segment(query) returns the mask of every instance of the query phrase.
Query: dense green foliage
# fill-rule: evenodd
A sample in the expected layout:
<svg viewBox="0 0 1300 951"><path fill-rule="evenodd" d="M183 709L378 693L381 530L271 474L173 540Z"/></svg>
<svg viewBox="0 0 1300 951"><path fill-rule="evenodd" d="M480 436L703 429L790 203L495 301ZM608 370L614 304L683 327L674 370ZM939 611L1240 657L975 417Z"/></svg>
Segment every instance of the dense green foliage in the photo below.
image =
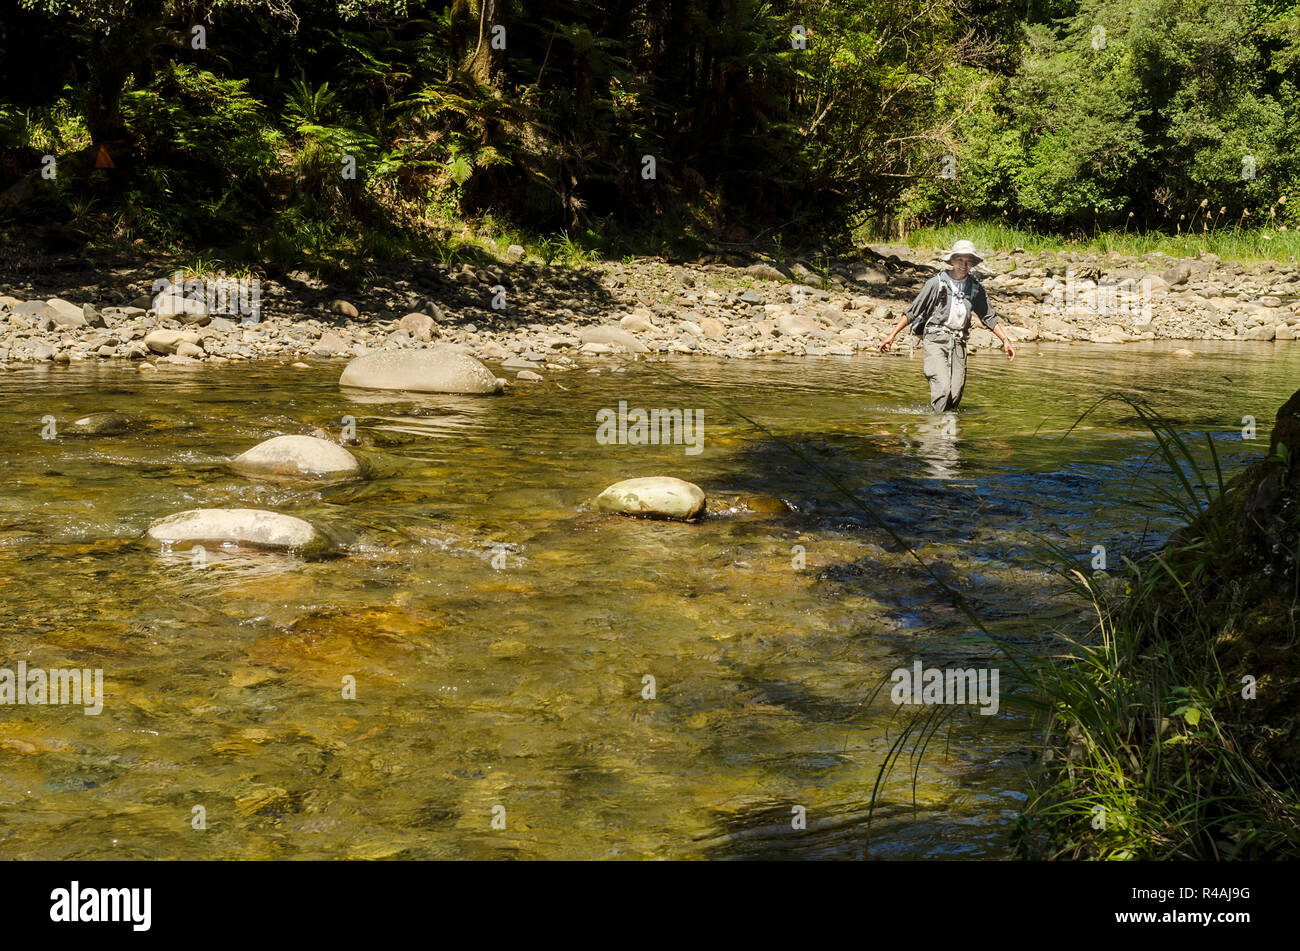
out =
<svg viewBox="0 0 1300 951"><path fill-rule="evenodd" d="M587 244L645 249L665 237L740 242L981 217L1058 230L1105 228L1180 232L1295 220L1284 198L1300 184L1296 65L1300 62L1300 4L1262 0L1214 8L1188 0L962 0L942 5L923 0L714 0L608 3L573 0L209 0L13 0L0 15L0 223L66 222L87 233L186 248L224 248L252 258L326 264L343 252L383 253L410 239L445 240L471 218L506 236L562 232ZM57 158L57 177L40 177L46 154ZM115 167L96 168L102 146Z"/></svg>
<svg viewBox="0 0 1300 951"><path fill-rule="evenodd" d="M1080 0L1063 20L1025 23L1015 69L981 86L973 77L968 86L980 101L958 124L955 177L919 189L918 214L942 212L958 218L1003 214L1042 226L1162 228L1174 233L1211 230L1243 221L1279 225L1289 218L1284 198L1300 187L1300 98L1296 65L1300 50L1300 7L1292 3L1256 1L1213 6L1193 0Z"/></svg>

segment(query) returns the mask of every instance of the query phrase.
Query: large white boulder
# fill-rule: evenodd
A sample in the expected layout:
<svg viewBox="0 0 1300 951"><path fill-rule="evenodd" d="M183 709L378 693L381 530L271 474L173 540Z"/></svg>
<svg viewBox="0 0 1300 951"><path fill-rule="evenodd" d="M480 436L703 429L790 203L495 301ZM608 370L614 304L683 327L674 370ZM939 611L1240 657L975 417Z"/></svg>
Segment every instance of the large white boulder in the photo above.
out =
<svg viewBox="0 0 1300 951"><path fill-rule="evenodd" d="M383 350L370 353L352 360L341 374L340 385L368 389L471 394L486 394L499 392L504 384L472 355L446 345L423 350Z"/></svg>
<svg viewBox="0 0 1300 951"><path fill-rule="evenodd" d="M706 499L703 491L695 484L671 477L645 477L621 481L605 489L596 499L596 507L602 511L657 518L688 520L699 516L705 509Z"/></svg>
<svg viewBox="0 0 1300 951"><path fill-rule="evenodd" d="M285 435L269 439L236 457L230 465L238 471L252 475L329 479L349 478L358 475L362 465L350 451L330 441L313 436Z"/></svg>
<svg viewBox="0 0 1300 951"><path fill-rule="evenodd" d="M217 547L229 543L248 548L296 552L308 557L323 555L332 547L330 540L309 523L295 517L271 511L251 509L194 509L174 514L152 524L146 533L148 538L165 546L185 549L200 545Z"/></svg>

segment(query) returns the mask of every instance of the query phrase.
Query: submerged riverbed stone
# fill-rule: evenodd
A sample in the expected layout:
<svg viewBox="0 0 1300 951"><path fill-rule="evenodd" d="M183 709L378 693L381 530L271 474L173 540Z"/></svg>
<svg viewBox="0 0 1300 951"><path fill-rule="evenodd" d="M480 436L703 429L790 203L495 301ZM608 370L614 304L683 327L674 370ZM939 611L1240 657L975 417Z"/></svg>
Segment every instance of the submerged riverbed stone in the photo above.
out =
<svg viewBox="0 0 1300 951"><path fill-rule="evenodd" d="M361 464L352 453L331 441L313 436L285 435L268 439L237 457L230 464L238 471L253 475L281 476L330 479L357 476L361 470Z"/></svg>
<svg viewBox="0 0 1300 951"><path fill-rule="evenodd" d="M256 549L297 552L311 558L327 553L332 546L330 540L309 523L295 517L271 511L252 509L195 509L174 514L151 524L146 537L161 544L187 549L199 544L217 546L229 543Z"/></svg>
<svg viewBox="0 0 1300 951"><path fill-rule="evenodd" d="M504 385L481 362L463 351L447 346L438 346L425 350L388 350L371 353L355 359L345 368L340 379L340 385L369 389L470 394L487 394L499 392Z"/></svg>
<svg viewBox="0 0 1300 951"><path fill-rule="evenodd" d="M131 425L129 418L121 414L113 412L101 412L84 417L70 423L64 431L66 435L90 436L107 435L117 435L127 432Z"/></svg>
<svg viewBox="0 0 1300 951"><path fill-rule="evenodd" d="M743 497L740 501L748 511L764 514L785 514L793 510L790 505L782 499L772 496L753 495Z"/></svg>
<svg viewBox="0 0 1300 951"><path fill-rule="evenodd" d="M597 508L601 511L656 518L688 520L698 517L705 509L706 499L704 492L695 484L672 477L645 477L621 481L605 489L596 499Z"/></svg>

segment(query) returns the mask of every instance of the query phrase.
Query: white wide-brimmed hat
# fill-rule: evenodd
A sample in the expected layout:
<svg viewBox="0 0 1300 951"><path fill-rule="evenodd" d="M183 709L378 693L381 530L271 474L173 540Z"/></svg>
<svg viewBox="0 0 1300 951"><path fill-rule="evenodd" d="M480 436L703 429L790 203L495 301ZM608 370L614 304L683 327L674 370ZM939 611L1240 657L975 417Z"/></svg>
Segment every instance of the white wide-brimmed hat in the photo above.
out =
<svg viewBox="0 0 1300 951"><path fill-rule="evenodd" d="M959 240L954 243L952 248L942 252L942 258L947 263L954 254L961 254L973 256L975 265L982 263L984 259L977 251L973 242L966 240Z"/></svg>

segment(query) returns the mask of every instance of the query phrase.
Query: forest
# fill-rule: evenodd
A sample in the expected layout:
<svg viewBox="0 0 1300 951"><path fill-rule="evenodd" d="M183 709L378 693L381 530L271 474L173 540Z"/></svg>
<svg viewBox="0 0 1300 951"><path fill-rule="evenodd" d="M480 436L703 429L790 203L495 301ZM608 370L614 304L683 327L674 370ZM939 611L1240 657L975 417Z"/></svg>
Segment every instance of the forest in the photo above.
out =
<svg viewBox="0 0 1300 951"><path fill-rule="evenodd" d="M1189 0L842 0L664 0L660 2L333 0L9 0L0 7L0 224L12 242L36 235L58 248L105 240L283 266L318 268L438 246L468 229L604 253L843 240L959 221L992 221L1063 234L1108 230L1178 234L1294 224L1300 165L1296 83L1300 49L1300 4L1271 0L1211 5Z"/></svg>

